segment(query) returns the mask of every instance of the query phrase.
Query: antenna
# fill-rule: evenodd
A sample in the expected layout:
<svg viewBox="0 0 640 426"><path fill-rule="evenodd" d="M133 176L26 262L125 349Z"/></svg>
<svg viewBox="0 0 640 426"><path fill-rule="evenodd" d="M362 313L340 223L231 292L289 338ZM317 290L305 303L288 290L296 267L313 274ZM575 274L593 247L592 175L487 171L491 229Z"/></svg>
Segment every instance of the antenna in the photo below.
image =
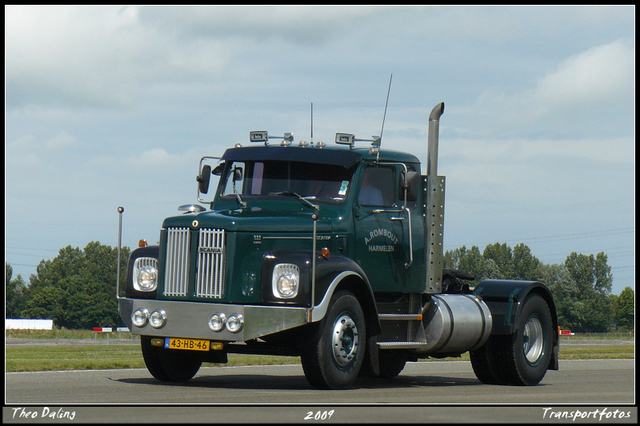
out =
<svg viewBox="0 0 640 426"><path fill-rule="evenodd" d="M381 130L380 135L380 144L382 138L383 132L386 116L387 108L389 97L392 80L392 73L391 73L389 82L388 91L385 104L384 112Z"/></svg>
<svg viewBox="0 0 640 426"><path fill-rule="evenodd" d="M310 116L310 137L312 143L313 141L313 104L311 101Z"/></svg>

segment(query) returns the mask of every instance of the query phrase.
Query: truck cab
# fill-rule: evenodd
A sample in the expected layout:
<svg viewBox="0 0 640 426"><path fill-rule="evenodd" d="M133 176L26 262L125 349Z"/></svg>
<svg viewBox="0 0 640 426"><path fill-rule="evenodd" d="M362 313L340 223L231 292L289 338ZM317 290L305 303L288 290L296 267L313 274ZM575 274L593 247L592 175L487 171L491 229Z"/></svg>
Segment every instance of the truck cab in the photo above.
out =
<svg viewBox="0 0 640 426"><path fill-rule="evenodd" d="M420 159L411 154L382 149L379 137L368 141L372 146L362 148L353 134L336 134L336 145L294 143L291 134L285 134L279 144L269 143L274 138L264 131L250 132L250 145L228 148L221 157L202 157L197 174L198 204L181 206L183 213L164 219L158 245L140 247L131 253L123 296L118 288L119 313L133 334L141 335L143 357L151 374L161 381L188 381L204 362L226 362L228 353L255 353L300 356L307 380L317 388L337 389L351 386L359 375L390 378L400 373L406 362L429 357L457 356L470 350L478 379L488 383L537 384L548 369L557 369L558 353L555 306L547 288L540 282L486 281L472 290L458 282L466 276L461 272L443 270L444 176L437 176L437 124L445 107L441 103L431 112L427 175L421 175ZM507 353L518 353L518 361L509 361ZM210 184L213 175L218 177L217 187Z"/></svg>

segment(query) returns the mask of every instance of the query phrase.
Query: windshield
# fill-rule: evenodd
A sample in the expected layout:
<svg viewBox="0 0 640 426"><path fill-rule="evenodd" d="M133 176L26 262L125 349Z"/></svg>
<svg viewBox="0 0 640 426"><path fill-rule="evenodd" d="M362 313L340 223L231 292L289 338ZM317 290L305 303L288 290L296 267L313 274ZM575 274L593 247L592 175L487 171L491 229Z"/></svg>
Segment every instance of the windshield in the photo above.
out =
<svg viewBox="0 0 640 426"><path fill-rule="evenodd" d="M226 170L226 175L223 179L224 184L221 194L223 198L235 197L239 194L243 200L258 197L276 197L296 194L306 199L335 203L340 203L345 200L349 190L355 166L350 169L337 165L290 161L231 161Z"/></svg>

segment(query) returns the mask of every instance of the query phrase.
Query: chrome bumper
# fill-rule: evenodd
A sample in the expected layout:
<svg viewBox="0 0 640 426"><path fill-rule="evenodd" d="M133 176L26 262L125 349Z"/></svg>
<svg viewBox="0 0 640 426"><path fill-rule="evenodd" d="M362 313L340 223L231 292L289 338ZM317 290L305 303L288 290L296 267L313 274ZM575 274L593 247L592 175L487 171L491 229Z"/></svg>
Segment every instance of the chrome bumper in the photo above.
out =
<svg viewBox="0 0 640 426"><path fill-rule="evenodd" d="M119 314L133 334L164 337L175 337L201 339L221 341L246 341L303 325L309 322L309 309L296 307L237 305L176 301L118 298ZM224 313L227 318L233 314L239 314L243 316L244 322L243 328L237 333L232 333L225 328L217 333L208 327L209 318L215 313ZM167 320L165 325L161 328L154 328L147 322L144 326L140 327L133 325L131 317L133 312L140 308L145 308L151 313L160 309L165 311Z"/></svg>

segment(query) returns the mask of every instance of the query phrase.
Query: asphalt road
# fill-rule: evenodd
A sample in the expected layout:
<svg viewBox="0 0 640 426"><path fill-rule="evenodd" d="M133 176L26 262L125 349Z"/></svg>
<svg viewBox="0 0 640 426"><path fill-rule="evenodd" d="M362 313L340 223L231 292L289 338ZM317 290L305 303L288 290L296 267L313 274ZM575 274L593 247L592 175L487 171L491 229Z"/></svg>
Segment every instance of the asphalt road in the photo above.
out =
<svg viewBox="0 0 640 426"><path fill-rule="evenodd" d="M31 410L36 417L48 416L69 417L72 411L78 416L74 422L86 423L150 421L159 423L222 422L272 423L307 422L340 422L393 423L494 422L543 421L558 412L582 410L581 414L605 408L605 415L615 416L614 411L630 415L615 422L637 421L637 408L632 406L635 402L635 379L634 360L560 360L560 371L549 371L539 386L519 387L485 385L477 380L468 361L439 361L408 363L401 375L393 379L359 379L352 389L340 391L323 391L312 388L307 382L300 365L228 367L203 367L192 381L180 384L165 384L157 381L144 369L17 373L6 373L6 405L3 410L3 422L22 422L26 416L24 410Z"/></svg>

